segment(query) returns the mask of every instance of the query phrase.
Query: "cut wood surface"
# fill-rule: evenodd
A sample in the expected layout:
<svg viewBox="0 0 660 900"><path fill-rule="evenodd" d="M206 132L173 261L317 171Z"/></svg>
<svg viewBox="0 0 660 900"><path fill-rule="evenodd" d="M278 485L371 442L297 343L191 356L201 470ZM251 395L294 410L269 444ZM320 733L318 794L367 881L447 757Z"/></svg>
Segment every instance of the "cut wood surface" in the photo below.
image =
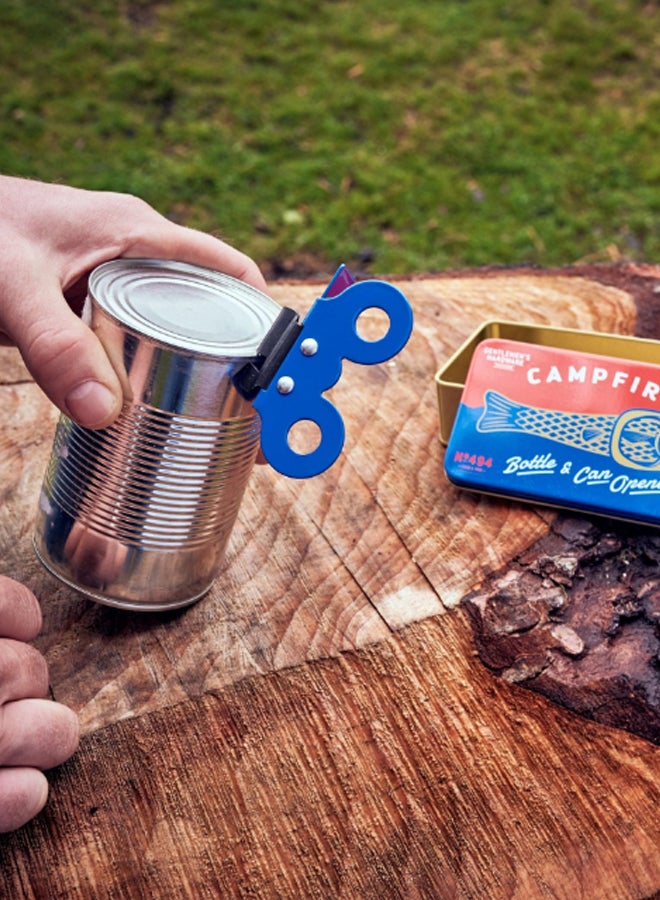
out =
<svg viewBox="0 0 660 900"><path fill-rule="evenodd" d="M484 319L520 320L581 329L659 337L660 271L655 268L601 268L560 272L496 271L394 280L413 304L416 331L398 358L375 368L350 365L331 395L347 423L346 449L331 471L305 482L291 481L262 466L255 469L233 534L225 571L202 601L186 610L165 614L135 614L99 606L58 584L38 566L31 548L33 513L57 415L26 374L14 351L1 350L0 521L4 573L27 582L43 602L44 631L36 643L48 658L53 696L79 712L85 737L75 758L53 773L50 805L34 823L0 841L4 894L9 897L560 897L647 898L660 890L659 748L646 739L577 716L548 699L495 676L479 659L463 598L501 576L520 555L547 539L558 516L550 510L463 493L450 486L443 475L433 374ZM304 312L322 289L322 284L274 284L274 298Z"/></svg>

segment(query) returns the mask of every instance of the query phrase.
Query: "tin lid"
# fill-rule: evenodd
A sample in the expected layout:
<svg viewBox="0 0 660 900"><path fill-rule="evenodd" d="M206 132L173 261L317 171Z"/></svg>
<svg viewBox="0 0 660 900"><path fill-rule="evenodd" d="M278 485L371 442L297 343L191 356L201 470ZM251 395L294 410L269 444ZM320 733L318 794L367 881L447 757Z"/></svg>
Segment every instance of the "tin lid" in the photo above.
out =
<svg viewBox="0 0 660 900"><path fill-rule="evenodd" d="M226 274L180 262L155 259L117 259L100 265L90 274L89 293L93 301L120 324L141 335L178 349L216 357L253 357L262 340L282 308L264 293Z"/></svg>

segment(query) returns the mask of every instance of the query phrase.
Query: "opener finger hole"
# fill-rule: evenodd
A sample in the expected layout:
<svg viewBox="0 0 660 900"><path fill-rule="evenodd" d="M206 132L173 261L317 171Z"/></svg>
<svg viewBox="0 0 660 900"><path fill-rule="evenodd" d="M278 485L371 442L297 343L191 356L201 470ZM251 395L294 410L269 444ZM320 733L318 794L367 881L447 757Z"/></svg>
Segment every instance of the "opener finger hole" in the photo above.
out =
<svg viewBox="0 0 660 900"><path fill-rule="evenodd" d="M378 307L370 307L363 310L357 318L355 329L359 337L363 340L369 342L376 342L382 340L389 332L391 325L391 320L387 313L382 309Z"/></svg>
<svg viewBox="0 0 660 900"><path fill-rule="evenodd" d="M321 443L322 435L320 427L315 421L308 419L301 419L294 423L289 430L287 436L287 442L291 450L299 455L306 456L316 451Z"/></svg>

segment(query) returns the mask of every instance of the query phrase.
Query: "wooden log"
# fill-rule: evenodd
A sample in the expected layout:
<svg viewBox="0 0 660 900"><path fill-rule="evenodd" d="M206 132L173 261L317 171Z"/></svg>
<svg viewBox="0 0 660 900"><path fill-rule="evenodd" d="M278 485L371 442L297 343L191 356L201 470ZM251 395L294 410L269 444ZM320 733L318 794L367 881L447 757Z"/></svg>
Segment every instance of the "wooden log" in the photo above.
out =
<svg viewBox="0 0 660 900"><path fill-rule="evenodd" d="M444 479L433 374L471 331L488 318L515 319L575 328L657 336L660 273L652 268L608 267L559 272L495 271L398 280L413 305L417 323L411 343L394 362L370 369L351 367L332 395L347 421L347 445L338 465L315 480L293 483L263 467L255 471L239 516L224 572L202 602L180 613L138 615L98 606L55 582L35 561L30 544L33 515L56 416L10 351L2 351L0 454L2 571L27 582L42 600L45 628L37 643L49 661L52 695L79 711L85 735L78 755L53 775L52 799L43 815L19 833L1 838L0 895L32 898L322 896L647 898L660 890L659 748L647 739L578 716L547 698L494 675L475 654L471 621L461 600L507 570L532 570L559 540L576 543L551 510L459 492ZM319 284L275 284L275 298L304 311L323 287Z"/></svg>

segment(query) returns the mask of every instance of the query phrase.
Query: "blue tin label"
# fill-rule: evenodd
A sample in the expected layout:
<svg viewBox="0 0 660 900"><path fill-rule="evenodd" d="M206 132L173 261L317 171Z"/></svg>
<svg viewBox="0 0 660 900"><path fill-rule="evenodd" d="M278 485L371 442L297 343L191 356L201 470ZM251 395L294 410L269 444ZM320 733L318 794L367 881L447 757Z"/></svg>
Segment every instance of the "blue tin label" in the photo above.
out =
<svg viewBox="0 0 660 900"><path fill-rule="evenodd" d="M460 486L489 493L652 524L660 524L660 366L501 339L489 339L476 346L445 458L445 471L452 482Z"/></svg>

